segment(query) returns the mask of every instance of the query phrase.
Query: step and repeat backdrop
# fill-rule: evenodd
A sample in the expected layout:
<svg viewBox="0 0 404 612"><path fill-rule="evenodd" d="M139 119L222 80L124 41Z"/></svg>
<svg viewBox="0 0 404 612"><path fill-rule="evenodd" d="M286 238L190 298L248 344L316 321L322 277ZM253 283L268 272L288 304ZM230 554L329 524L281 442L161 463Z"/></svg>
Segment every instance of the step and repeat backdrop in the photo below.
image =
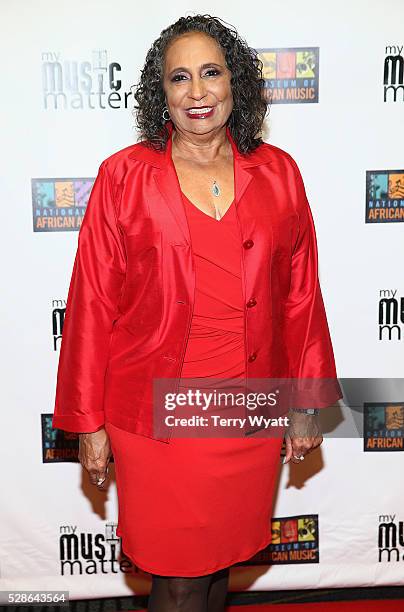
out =
<svg viewBox="0 0 404 612"><path fill-rule="evenodd" d="M255 557L232 568L230 588L258 590L404 584L404 514L403 459L404 393L373 393L378 381L403 377L404 287L403 267L404 249L404 5L400 0L370 1L270 0L246 4L227 1L138 4L128 0L55 3L49 0L0 3L2 73L1 120L2 152L1 194L2 210L2 400L1 421L0 590L68 590L72 598L148 593L151 578L123 555L117 534L117 500L113 474L107 494L95 490L77 460L78 435L52 429L51 422L67 292L81 223L100 162L112 153L136 142L132 86L138 81L147 51L162 29L183 15L208 12L235 26L247 43L258 50L264 65L265 95L271 102L265 128L265 140L289 152L300 166L315 221L319 251L320 278L340 379L363 382L353 427L344 427L352 415L343 401L333 415L322 446L299 465L281 466L272 523L273 542Z"/></svg>

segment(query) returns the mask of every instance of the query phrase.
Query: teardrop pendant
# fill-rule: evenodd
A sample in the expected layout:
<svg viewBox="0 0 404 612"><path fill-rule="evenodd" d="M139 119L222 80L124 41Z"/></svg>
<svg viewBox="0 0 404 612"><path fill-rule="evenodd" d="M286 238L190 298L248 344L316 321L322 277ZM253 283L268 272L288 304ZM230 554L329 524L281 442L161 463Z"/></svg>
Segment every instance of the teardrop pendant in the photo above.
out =
<svg viewBox="0 0 404 612"><path fill-rule="evenodd" d="M211 190L214 196L216 197L220 196L221 190L220 192L220 188L216 181L214 180Z"/></svg>

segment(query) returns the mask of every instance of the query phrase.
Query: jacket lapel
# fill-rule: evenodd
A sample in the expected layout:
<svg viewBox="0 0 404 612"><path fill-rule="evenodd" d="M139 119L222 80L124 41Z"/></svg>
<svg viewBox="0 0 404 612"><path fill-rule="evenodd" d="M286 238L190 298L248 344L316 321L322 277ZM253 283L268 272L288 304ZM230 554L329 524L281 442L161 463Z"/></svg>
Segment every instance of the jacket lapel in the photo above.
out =
<svg viewBox="0 0 404 612"><path fill-rule="evenodd" d="M164 151L156 151L139 143L128 157L148 163L158 169L154 176L157 187L174 217L187 243L191 242L187 220L182 200L181 190L172 156L172 135L173 127L170 120L167 125L170 135ZM226 133L233 149L235 204L237 209L241 199L252 178L252 173L247 169L265 163L272 161L258 149L246 155L241 154L238 150L235 142L232 137L229 127L226 125Z"/></svg>
<svg viewBox="0 0 404 612"><path fill-rule="evenodd" d="M167 205L170 209L182 232L187 243L191 242L187 220L183 204L180 186L174 164L172 160L172 125L170 121L169 126L170 136L167 142L163 160L163 164L159 172L155 173L154 177L158 188L164 199Z"/></svg>

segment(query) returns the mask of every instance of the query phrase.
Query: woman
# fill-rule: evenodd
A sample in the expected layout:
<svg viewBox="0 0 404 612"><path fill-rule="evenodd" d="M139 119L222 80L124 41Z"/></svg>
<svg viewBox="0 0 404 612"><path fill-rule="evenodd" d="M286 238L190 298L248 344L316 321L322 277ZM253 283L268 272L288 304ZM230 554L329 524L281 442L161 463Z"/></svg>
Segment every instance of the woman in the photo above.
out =
<svg viewBox="0 0 404 612"><path fill-rule="evenodd" d="M329 382L315 396L315 410L291 410L286 439L286 460L298 463L322 441L317 415L318 409L331 405L342 396L336 377L333 352L318 280L316 240L313 221L298 168L289 154L262 141L260 134L267 107L262 98L262 63L236 32L208 14L182 18L162 32L149 50L136 95L141 141L112 155L101 164L79 235L79 241L68 298L60 357L53 426L80 433L79 458L94 484L104 489L110 455L114 455L119 507L118 530L124 551L138 567L153 574L149 610L223 611L230 565L250 558L271 541L270 519L282 438L241 436L214 438L176 437L161 426L162 411L153 413L153 381L157 379L228 379L306 377Z"/></svg>

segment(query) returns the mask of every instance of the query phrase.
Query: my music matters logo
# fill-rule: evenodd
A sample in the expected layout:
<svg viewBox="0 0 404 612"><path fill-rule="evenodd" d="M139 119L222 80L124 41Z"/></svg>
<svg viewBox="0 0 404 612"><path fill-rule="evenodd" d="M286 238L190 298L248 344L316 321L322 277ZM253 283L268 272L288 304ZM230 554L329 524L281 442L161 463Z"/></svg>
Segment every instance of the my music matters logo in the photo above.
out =
<svg viewBox="0 0 404 612"><path fill-rule="evenodd" d="M60 347L62 339L62 335L67 303L67 299L52 299L51 304L51 318L52 334L53 350L56 352Z"/></svg>
<svg viewBox="0 0 404 612"><path fill-rule="evenodd" d="M385 47L385 55L383 77L383 84L384 102L404 102L404 59L403 54L404 44L389 45Z"/></svg>
<svg viewBox="0 0 404 612"><path fill-rule="evenodd" d="M42 75L43 109L48 110L99 110L128 108L128 101L132 96L132 91L124 89L122 78L122 65L118 62L109 60L107 50L96 49L87 57L65 57L61 51L45 51L41 53L42 67Z"/></svg>
<svg viewBox="0 0 404 612"><path fill-rule="evenodd" d="M58 542L60 561L60 572L62 576L105 574L132 573L136 567L122 549L122 545L118 530L117 524L109 521L105 526L105 531L96 533L80 530L79 525L60 525Z"/></svg>
<svg viewBox="0 0 404 612"><path fill-rule="evenodd" d="M379 331L379 340L382 341L401 341L403 338L404 314L404 296L400 296L397 292L397 289L383 289L379 291L378 319Z"/></svg>
<svg viewBox="0 0 404 612"><path fill-rule="evenodd" d="M379 551L378 558L378 562L389 563L401 563L404 559L404 541L403 537L404 529L404 521L397 518L396 514L386 514L378 516L378 547Z"/></svg>
<svg viewBox="0 0 404 612"><path fill-rule="evenodd" d="M293 48L265 48L257 49L259 59L263 62L263 75L265 82L263 93L264 99L269 103L280 104L303 103L317 103L319 99L319 47L295 47Z"/></svg>

